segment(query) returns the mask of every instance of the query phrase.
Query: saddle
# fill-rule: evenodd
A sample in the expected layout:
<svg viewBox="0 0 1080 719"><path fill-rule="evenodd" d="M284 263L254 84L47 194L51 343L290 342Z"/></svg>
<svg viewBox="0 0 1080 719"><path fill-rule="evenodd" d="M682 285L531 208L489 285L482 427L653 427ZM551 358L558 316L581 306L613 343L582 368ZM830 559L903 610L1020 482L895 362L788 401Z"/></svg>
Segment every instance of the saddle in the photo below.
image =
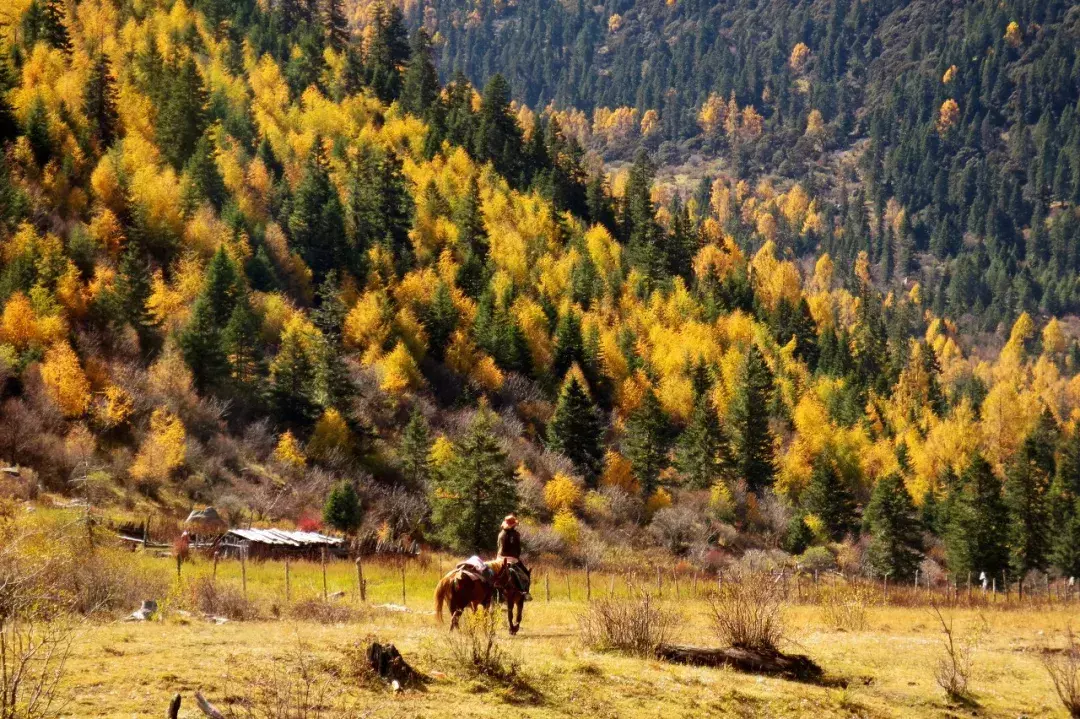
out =
<svg viewBox="0 0 1080 719"><path fill-rule="evenodd" d="M490 585L494 580L494 571L484 563L478 556L474 555L456 566L456 571L465 575L476 581L482 582Z"/></svg>

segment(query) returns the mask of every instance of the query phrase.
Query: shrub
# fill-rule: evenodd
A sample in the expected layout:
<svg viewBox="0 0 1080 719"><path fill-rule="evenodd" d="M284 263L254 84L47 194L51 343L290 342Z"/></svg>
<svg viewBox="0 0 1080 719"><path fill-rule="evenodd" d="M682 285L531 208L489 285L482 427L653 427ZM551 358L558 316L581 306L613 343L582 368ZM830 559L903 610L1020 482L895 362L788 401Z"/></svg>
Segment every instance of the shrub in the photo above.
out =
<svg viewBox="0 0 1080 719"><path fill-rule="evenodd" d="M318 599L308 599L293 604L290 610L290 616L294 619L324 624L341 624L359 621L363 618L364 614L360 609L340 603L329 602Z"/></svg>
<svg viewBox="0 0 1080 719"><path fill-rule="evenodd" d="M506 681L514 679L520 670L520 663L503 648L497 633L500 619L498 610L479 608L476 612L462 614L458 631L446 634L446 641L452 663L457 668L469 676L490 678Z"/></svg>
<svg viewBox="0 0 1080 719"><path fill-rule="evenodd" d="M233 620L253 620L258 618L259 612L255 604L246 598L241 590L218 583L210 577L202 576L193 580L189 586L191 605L194 609L207 615L220 616Z"/></svg>
<svg viewBox="0 0 1080 719"><path fill-rule="evenodd" d="M328 663L319 661L306 643L301 640L284 659L257 664L227 678L226 687L229 705L221 710L227 719L328 719L341 716L353 716L354 709L343 688L335 679Z"/></svg>
<svg viewBox="0 0 1080 719"><path fill-rule="evenodd" d="M580 535L580 524L573 512L563 509L558 512L554 518L552 528L555 534L567 545L574 546L577 542Z"/></svg>
<svg viewBox="0 0 1080 719"><path fill-rule="evenodd" d="M714 628L721 641L729 646L764 651L775 651L785 635L782 613L782 588L771 575L737 566L725 573L719 588L709 599Z"/></svg>
<svg viewBox="0 0 1080 719"><path fill-rule="evenodd" d="M1057 694L1064 707L1073 719L1080 719L1080 645L1071 628L1066 627L1066 645L1061 652L1052 652L1048 649L1042 654L1042 662L1054 685Z"/></svg>
<svg viewBox="0 0 1080 719"><path fill-rule="evenodd" d="M597 651L616 651L632 655L646 657L654 656L658 647L668 639L678 620L677 614L663 607L646 592L628 599L601 599L591 602L578 619L581 639L586 646Z"/></svg>
<svg viewBox="0 0 1080 719"><path fill-rule="evenodd" d="M941 627L943 634L943 651L935 668L935 678L939 686L945 691L948 698L954 701L965 703L970 701L970 693L969 684L974 662L974 655L981 637L982 629L977 629L964 636L955 631L952 618L946 619L939 608L935 605L933 612Z"/></svg>
<svg viewBox="0 0 1080 719"><path fill-rule="evenodd" d="M867 628L867 608L871 601L871 590L867 587L853 584L839 583L823 587L819 594L824 622L834 629L846 631L857 631Z"/></svg>

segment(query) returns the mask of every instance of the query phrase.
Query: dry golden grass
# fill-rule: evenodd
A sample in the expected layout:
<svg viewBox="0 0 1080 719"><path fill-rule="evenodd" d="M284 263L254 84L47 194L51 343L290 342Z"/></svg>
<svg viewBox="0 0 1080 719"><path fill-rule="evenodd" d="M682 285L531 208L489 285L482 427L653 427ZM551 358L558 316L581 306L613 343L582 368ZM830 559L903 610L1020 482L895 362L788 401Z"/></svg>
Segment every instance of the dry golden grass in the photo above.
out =
<svg viewBox="0 0 1080 719"><path fill-rule="evenodd" d="M406 575L407 613L377 607L388 602L400 603L400 574L395 566L366 566L370 607L357 622L332 625L287 619L229 623L216 626L197 618L177 619L175 614L144 624L92 623L80 634L66 684L76 697L71 715L118 717L160 716L174 692L184 693L189 705L196 689L222 704L239 695L236 680L252 667L285 660L301 641L311 648L329 675L363 707L363 717L504 716L693 717L720 716L916 717L970 715L971 710L950 706L934 679L934 667L941 650L941 630L928 608L869 608L864 631L835 631L815 606L786 607L785 618L794 635L787 649L807 653L822 665L831 678L846 681L847 687L809 685L718 670L666 665L660 662L589 651L579 642L577 616L583 608L584 588L569 602L561 575L552 575L562 594L545 602L542 579L537 600L527 605L521 635L511 638L501 629L504 646L521 664L521 679L530 689L479 680L458 672L445 643L446 627L438 625L431 613L431 592L439 571L437 562L424 571L415 566ZM971 688L981 716L1064 716L1040 659L1039 649L1063 631L1071 613L1062 607L1045 610L984 611L982 615L989 628L976 655ZM413 665L434 678L425 691L397 693L337 678L347 648L369 635L395 643ZM265 617L284 601L284 574L281 564L248 564L248 590ZM674 639L699 644L713 641L707 604L699 600L672 601L666 603L682 616ZM293 565L293 600L321 596L321 572L318 564ZM335 562L328 569L328 591L346 590L341 602L359 605L352 563ZM232 562L219 564L217 581L239 586L239 567ZM974 611L957 610L954 624L960 633L979 619ZM185 567L186 575L211 571L208 562ZM134 556L135 561L168 566L169 560Z"/></svg>

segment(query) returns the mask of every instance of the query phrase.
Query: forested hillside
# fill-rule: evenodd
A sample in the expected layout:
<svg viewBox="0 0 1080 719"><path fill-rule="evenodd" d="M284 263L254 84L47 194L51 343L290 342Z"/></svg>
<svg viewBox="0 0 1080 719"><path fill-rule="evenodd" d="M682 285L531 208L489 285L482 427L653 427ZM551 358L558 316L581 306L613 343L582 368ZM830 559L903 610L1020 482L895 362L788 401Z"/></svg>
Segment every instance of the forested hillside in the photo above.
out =
<svg viewBox="0 0 1080 719"><path fill-rule="evenodd" d="M433 1L410 6L410 20L438 34L440 67L445 78L459 71L476 82L500 72L514 85L516 99L536 110L551 107L577 139L611 157L627 156L639 142L656 149L663 163L694 153L725 155L730 176L754 182L761 174L799 181L814 195L825 189L823 208L844 231L792 246L801 255L820 243L849 274L857 252L866 250L880 282L919 276L937 313L959 318L967 315L973 330L1011 324L1020 311L1074 312L1080 299L1076 284L1078 227L1074 213L1062 211L1062 204L1080 201L1080 128L1076 117L1080 86L1080 10L1065 1L976 2L826 1L644 2L613 0L600 5L552 0L524 3L479 2L467 13L456 2ZM836 167L834 153L855 153L858 166Z"/></svg>
<svg viewBox="0 0 1080 719"><path fill-rule="evenodd" d="M923 23L912 47L893 53L904 13L934 14L926 4L897 9L864 4L740 13L748 28L734 32L729 60L702 25L691 33L692 3L597 15L605 32L629 33L653 15L674 18L655 28L711 59L685 73L709 82L684 108L642 113L645 133L691 134L681 115L701 123L700 150L723 157L729 170L685 197L653 184L659 158L638 151L628 169L609 175L579 128L581 112L561 105L545 112L542 82L520 77L528 49L491 50L513 30L517 10L421 13L433 31L408 32L406 12L380 4L353 10L338 0L224 1L19 0L3 29L0 188L0 458L25 468L0 491L25 498L42 489L129 511L214 503L234 521L285 521L394 540L409 535L463 552L492 546L500 517L516 508L524 518L526 551L595 563L630 548L662 547L697 561L752 549L781 550L814 567L842 566L900 580L922 570L1080 573L1080 351L1072 317L1080 162L1074 48L1063 4L981 6ZM444 61L476 52L496 71L478 91ZM595 105L639 80L603 85L615 66L587 66ZM535 109L512 104L515 84ZM573 47L591 47L588 22ZM665 54L640 46L658 68Z"/></svg>

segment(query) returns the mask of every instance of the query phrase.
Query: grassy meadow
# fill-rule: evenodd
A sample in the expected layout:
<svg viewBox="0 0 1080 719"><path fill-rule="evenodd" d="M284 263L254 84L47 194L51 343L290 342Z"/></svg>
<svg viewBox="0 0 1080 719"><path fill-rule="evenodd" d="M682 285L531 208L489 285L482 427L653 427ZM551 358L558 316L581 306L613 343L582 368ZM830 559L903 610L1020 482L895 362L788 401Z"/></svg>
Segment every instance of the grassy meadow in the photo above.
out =
<svg viewBox="0 0 1080 719"><path fill-rule="evenodd" d="M586 606L586 581L595 600L611 593L610 574L534 570L534 601L526 605L522 633L512 638L500 627L499 642L509 661L518 664L517 679L505 681L464 674L433 614L432 593L441 570L450 568L449 557L406 565L404 612L400 565L394 561L364 563L368 602L358 600L356 566L346 561L328 561L325 591L346 593L324 605L322 569L317 561L290 564L290 601L286 601L283 562L247 563L247 598L259 618L215 624L199 613L193 587L213 586L238 603L245 573L237 560L214 563L203 558L184 565L178 581L173 558L132 553L129 558L144 573L170 577L160 619L139 623L90 619L80 627L63 685L73 699L65 713L71 716L160 717L177 691L186 698L180 717L199 716L192 698L197 689L221 706L243 699L257 680L298 673L297 656L328 697L326 716L419 717L436 716L761 717L1065 716L1039 658L1048 646L1056 645L1080 604L1002 608L1000 604L981 609L959 608L944 612L961 640L977 635L971 682L974 704L951 704L936 683L934 671L943 648L941 626L929 607L867 606L861 628L837 629L819 606L793 601L783 609L789 636L783 649L808 654L825 669L829 681L816 685L591 651L579 639L577 618ZM355 678L356 653L374 639L395 644L410 663L432 679L423 689L395 693L376 681ZM693 575L682 576L677 600L670 576L664 577L663 604L680 614L674 641L714 645L708 603L693 594ZM614 583L616 596L627 592L627 578L619 575ZM655 575L649 574L650 589L655 592ZM549 577L550 601L545 590L545 574Z"/></svg>

